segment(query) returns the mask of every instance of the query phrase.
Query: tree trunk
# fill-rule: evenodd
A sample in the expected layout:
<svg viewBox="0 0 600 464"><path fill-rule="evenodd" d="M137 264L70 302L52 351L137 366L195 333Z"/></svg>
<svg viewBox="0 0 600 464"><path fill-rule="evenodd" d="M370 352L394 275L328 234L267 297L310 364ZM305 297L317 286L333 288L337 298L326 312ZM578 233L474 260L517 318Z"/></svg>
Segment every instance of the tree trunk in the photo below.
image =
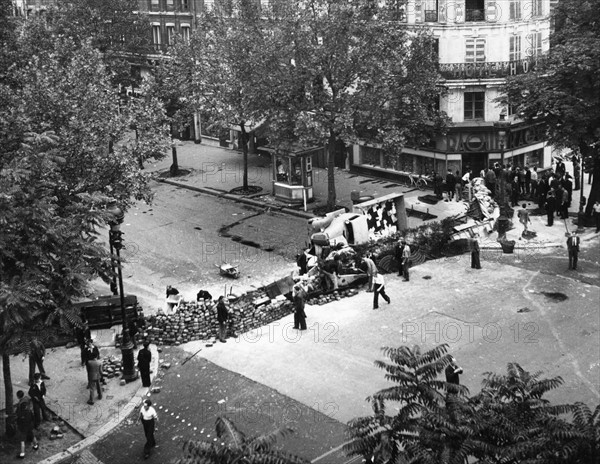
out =
<svg viewBox="0 0 600 464"><path fill-rule="evenodd" d="M175 143L173 143L172 146L172 158L173 162L170 168L170 173L172 176L176 176L179 172L177 156L177 149Z"/></svg>
<svg viewBox="0 0 600 464"><path fill-rule="evenodd" d="M16 431L16 427L13 403L13 390L10 366L10 358L8 354L2 354L3 373L5 392L5 406L6 420L5 425L6 435L10 437L14 435Z"/></svg>
<svg viewBox="0 0 600 464"><path fill-rule="evenodd" d="M242 147L243 159L243 189L246 190L248 189L248 143L249 137L246 131L245 127L245 123L243 120L240 124L241 131L241 135L240 139Z"/></svg>
<svg viewBox="0 0 600 464"><path fill-rule="evenodd" d="M335 147L336 137L333 131L330 131L330 135L327 144L327 172L328 188L327 209L330 211L335 211L337 202L336 199L335 174Z"/></svg>

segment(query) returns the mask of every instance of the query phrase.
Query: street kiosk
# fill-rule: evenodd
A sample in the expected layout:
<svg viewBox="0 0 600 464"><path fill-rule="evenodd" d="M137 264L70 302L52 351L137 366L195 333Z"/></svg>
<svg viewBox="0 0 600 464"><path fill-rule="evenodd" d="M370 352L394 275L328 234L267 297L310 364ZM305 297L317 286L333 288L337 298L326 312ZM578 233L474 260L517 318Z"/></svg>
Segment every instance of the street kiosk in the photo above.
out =
<svg viewBox="0 0 600 464"><path fill-rule="evenodd" d="M307 149L294 149L286 150L266 148L265 150L271 154L272 166L272 194L277 198L292 204L305 204L314 200L313 191L313 176L312 159L313 155L323 148L314 147Z"/></svg>

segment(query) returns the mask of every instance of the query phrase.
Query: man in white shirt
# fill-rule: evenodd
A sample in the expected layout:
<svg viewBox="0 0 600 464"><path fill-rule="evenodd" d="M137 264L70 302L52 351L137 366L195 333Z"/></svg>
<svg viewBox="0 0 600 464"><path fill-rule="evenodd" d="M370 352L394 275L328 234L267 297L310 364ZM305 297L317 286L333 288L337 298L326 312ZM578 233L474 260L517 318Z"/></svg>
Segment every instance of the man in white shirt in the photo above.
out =
<svg viewBox="0 0 600 464"><path fill-rule="evenodd" d="M153 407L151 400L147 399L143 402L139 417L143 426L146 439L146 443L144 446L144 459L149 457L151 448L157 447L156 442L154 437L155 425L158 419L156 411Z"/></svg>
<svg viewBox="0 0 600 464"><path fill-rule="evenodd" d="M374 287L373 310L378 309L378 297L380 293L388 304L392 301L385 292L385 283L383 275L379 273L374 278Z"/></svg>

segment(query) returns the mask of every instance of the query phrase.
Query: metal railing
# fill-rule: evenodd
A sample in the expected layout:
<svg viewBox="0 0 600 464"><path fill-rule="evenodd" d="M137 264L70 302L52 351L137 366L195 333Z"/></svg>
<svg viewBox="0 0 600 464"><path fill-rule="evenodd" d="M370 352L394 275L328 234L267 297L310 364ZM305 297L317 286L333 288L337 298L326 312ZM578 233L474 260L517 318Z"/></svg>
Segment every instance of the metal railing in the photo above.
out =
<svg viewBox="0 0 600 464"><path fill-rule="evenodd" d="M535 69L538 60L536 56L524 59L511 61L495 62L454 63L439 63L439 73L446 79L466 79L505 78L514 75L525 74Z"/></svg>

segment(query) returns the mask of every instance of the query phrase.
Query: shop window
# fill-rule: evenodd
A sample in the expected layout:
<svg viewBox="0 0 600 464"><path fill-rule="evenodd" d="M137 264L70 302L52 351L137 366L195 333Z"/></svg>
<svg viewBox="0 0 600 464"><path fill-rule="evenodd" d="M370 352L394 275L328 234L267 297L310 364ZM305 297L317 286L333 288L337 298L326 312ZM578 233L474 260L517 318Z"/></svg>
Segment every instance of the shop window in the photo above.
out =
<svg viewBox="0 0 600 464"><path fill-rule="evenodd" d="M466 40L466 46L465 61L466 63L481 62L485 62L485 50L486 40L483 38L479 38L475 39L471 38Z"/></svg>
<svg viewBox="0 0 600 464"><path fill-rule="evenodd" d="M361 146L360 151L360 155L361 164L375 166L380 167L382 166L381 161L381 150L378 148L363 146Z"/></svg>
<svg viewBox="0 0 600 464"><path fill-rule="evenodd" d="M521 59L521 36L511 36L509 46L509 61L516 61Z"/></svg>
<svg viewBox="0 0 600 464"><path fill-rule="evenodd" d="M277 156L275 161L276 167L276 174L277 182L281 182L288 183L289 181L289 159L285 157Z"/></svg>
<svg viewBox="0 0 600 464"><path fill-rule="evenodd" d="M464 92L464 120L473 120L484 119L484 110L485 92Z"/></svg>
<svg viewBox="0 0 600 464"><path fill-rule="evenodd" d="M292 158L291 163L291 185L302 185L302 177L301 158Z"/></svg>

